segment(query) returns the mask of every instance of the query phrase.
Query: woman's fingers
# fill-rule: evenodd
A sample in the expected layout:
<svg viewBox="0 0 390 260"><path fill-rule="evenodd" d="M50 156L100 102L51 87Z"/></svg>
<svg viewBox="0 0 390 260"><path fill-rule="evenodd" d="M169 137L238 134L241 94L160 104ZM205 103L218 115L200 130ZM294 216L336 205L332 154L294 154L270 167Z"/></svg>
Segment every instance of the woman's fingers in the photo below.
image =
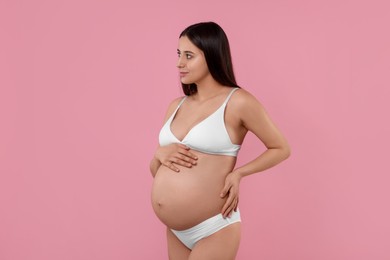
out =
<svg viewBox="0 0 390 260"><path fill-rule="evenodd" d="M180 171L179 168L175 167L173 163L171 162L167 162L169 163L165 164L168 168L176 172L179 172Z"/></svg>
<svg viewBox="0 0 390 260"><path fill-rule="evenodd" d="M168 160L171 161L169 162L189 168L190 168L194 165L190 162L187 162L185 157L184 156L179 154L180 155L176 155Z"/></svg>
<svg viewBox="0 0 390 260"><path fill-rule="evenodd" d="M220 197L223 197L221 198L225 197L231 187L232 186L228 183L227 182L221 192Z"/></svg>
<svg viewBox="0 0 390 260"><path fill-rule="evenodd" d="M176 172L180 171L178 167L176 166L181 166L189 168L197 164L197 157L194 153L190 152L190 148L182 144L173 144L168 146L162 147L159 148L158 155L159 160L161 161L163 165Z"/></svg>
<svg viewBox="0 0 390 260"><path fill-rule="evenodd" d="M189 168L190 168L195 165L196 165L196 161L194 161L187 159L188 158L182 155L178 155L178 156L168 159L166 163L164 165L173 170L178 172L180 171L176 166L175 168L175 164Z"/></svg>
<svg viewBox="0 0 390 260"><path fill-rule="evenodd" d="M237 202L233 201L232 202L228 207L223 214L223 217L230 217L232 213L234 210L236 203Z"/></svg>
<svg viewBox="0 0 390 260"><path fill-rule="evenodd" d="M174 162L178 164L189 168L197 164L197 156L194 154L188 151L188 149L183 148L177 151L179 152L173 156L176 158Z"/></svg>
<svg viewBox="0 0 390 260"><path fill-rule="evenodd" d="M191 165L189 166L196 165L196 160L193 159L185 155L181 154L180 154L176 157L183 161L189 164Z"/></svg>
<svg viewBox="0 0 390 260"><path fill-rule="evenodd" d="M230 216L232 212L235 208L237 204L237 196L230 191L229 194L229 195L222 209L222 213L223 217L225 217Z"/></svg>
<svg viewBox="0 0 390 260"><path fill-rule="evenodd" d="M186 161L193 163L191 164L196 164L197 156L191 152L186 149L181 149L183 150L179 150L179 153L183 155Z"/></svg>

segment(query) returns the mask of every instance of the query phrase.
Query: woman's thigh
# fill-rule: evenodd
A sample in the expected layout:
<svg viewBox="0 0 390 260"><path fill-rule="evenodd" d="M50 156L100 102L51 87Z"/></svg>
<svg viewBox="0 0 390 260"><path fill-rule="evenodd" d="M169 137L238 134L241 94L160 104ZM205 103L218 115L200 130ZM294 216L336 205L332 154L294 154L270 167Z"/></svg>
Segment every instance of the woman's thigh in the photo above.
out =
<svg viewBox="0 0 390 260"><path fill-rule="evenodd" d="M168 227L167 230L167 237L168 251L169 259L172 260L187 260L191 252L191 250L186 247L172 232Z"/></svg>
<svg viewBox="0 0 390 260"><path fill-rule="evenodd" d="M191 260L215 260L219 259L224 260L234 260L236 256L239 246L241 235L241 222L237 222L228 226L209 236L198 241L194 247L188 259Z"/></svg>

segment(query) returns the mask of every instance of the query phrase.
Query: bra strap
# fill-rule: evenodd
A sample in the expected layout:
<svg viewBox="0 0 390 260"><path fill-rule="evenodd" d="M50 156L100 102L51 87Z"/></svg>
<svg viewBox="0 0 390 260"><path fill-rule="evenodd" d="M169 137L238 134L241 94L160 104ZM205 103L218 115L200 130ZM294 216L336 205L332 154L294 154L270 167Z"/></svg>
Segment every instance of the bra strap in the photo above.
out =
<svg viewBox="0 0 390 260"><path fill-rule="evenodd" d="M224 103L226 105L230 99L232 95L235 91L239 89L240 88L235 88L232 90L231 91L227 97Z"/></svg>
<svg viewBox="0 0 390 260"><path fill-rule="evenodd" d="M173 119L176 114L178 110L181 106L183 102L184 102L187 97L186 95L185 97L183 97L181 101L180 101L178 105L170 117L170 119L168 121Z"/></svg>
<svg viewBox="0 0 390 260"><path fill-rule="evenodd" d="M180 107L187 97L188 96L184 96L180 102L179 103L177 107L178 110Z"/></svg>

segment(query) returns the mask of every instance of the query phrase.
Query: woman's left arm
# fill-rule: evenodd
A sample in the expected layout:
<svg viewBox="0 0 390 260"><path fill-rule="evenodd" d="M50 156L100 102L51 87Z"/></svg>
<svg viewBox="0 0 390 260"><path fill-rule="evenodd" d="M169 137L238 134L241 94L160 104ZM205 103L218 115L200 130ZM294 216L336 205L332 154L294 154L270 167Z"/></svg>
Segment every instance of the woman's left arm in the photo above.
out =
<svg viewBox="0 0 390 260"><path fill-rule="evenodd" d="M231 215L232 211L237 209L239 192L239 185L242 178L251 174L263 171L276 165L286 159L290 156L290 148L286 139L271 120L262 104L248 92L242 90L237 97L235 104L235 110L238 113L241 120L241 126L245 128L249 131L255 134L266 147L267 150L251 161L228 174L225 181L225 185L221 193L221 197L229 196L222 210L222 213L224 217Z"/></svg>

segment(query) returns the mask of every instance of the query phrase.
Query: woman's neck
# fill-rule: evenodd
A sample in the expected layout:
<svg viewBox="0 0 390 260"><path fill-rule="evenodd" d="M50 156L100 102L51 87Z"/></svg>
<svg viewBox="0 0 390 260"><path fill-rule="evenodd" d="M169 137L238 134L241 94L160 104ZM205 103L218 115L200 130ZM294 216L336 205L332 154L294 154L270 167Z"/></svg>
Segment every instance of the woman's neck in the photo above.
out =
<svg viewBox="0 0 390 260"><path fill-rule="evenodd" d="M225 87L220 84L214 80L207 82L203 82L199 84L197 84L197 91L193 96L194 99L202 102L209 99L219 95L224 92Z"/></svg>

